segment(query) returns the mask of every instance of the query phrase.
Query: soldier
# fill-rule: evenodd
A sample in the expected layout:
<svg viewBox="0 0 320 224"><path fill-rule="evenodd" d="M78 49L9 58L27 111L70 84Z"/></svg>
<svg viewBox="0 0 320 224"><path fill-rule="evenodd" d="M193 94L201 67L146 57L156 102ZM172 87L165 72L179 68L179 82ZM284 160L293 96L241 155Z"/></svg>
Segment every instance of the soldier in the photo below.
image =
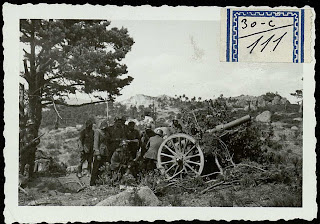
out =
<svg viewBox="0 0 320 224"><path fill-rule="evenodd" d="M100 127L100 128L95 130L94 135L94 148L93 146L94 155L93 166L90 181L90 186L94 185L99 174L99 168L107 161L108 161L109 156L109 152L107 144L107 138L110 138L109 133L108 126L108 122L109 121L105 120L101 122Z"/></svg>
<svg viewBox="0 0 320 224"><path fill-rule="evenodd" d="M132 165L132 161L130 161L130 158L128 150L128 146L127 141L123 140L120 143L119 148L116 149L112 156L111 161L111 165L110 165L112 172L112 178L115 182L115 180L120 180L124 174L126 174L130 173L130 170Z"/></svg>
<svg viewBox="0 0 320 224"><path fill-rule="evenodd" d="M150 138L147 144L147 147L148 151L146 152L144 156L147 170L152 170L156 168L157 157L159 148L163 141L163 132L161 129L157 129L156 131L156 135Z"/></svg>
<svg viewBox="0 0 320 224"><path fill-rule="evenodd" d="M175 133L179 133L183 132L181 124L179 122L177 117L176 117L172 120L172 124L171 127L173 128L174 132Z"/></svg>
<svg viewBox="0 0 320 224"><path fill-rule="evenodd" d="M105 140L107 140L107 144L109 152L109 155L108 162L110 162L111 156L112 156L114 151L119 147L120 142L126 138L125 133L125 119L124 117L120 118L116 117L114 121L114 125L109 128L109 137Z"/></svg>
<svg viewBox="0 0 320 224"><path fill-rule="evenodd" d="M80 133L79 141L80 157L80 163L78 167L78 171L77 176L80 177L82 176L82 167L84 162L87 161L88 163L88 170L91 174L91 170L93 155L93 148L94 138L93 123L91 119L90 119L85 122L85 127Z"/></svg>
<svg viewBox="0 0 320 224"><path fill-rule="evenodd" d="M141 142L140 140L141 148L141 157L143 157L147 150L147 144L151 136L152 137L156 135L154 131L152 129L152 125L150 124L146 124L146 126L144 132L142 133Z"/></svg>
<svg viewBox="0 0 320 224"><path fill-rule="evenodd" d="M139 150L140 145L139 140L140 142L140 135L139 131L135 129L135 122L131 121L128 124L127 130L126 133L126 137L128 144L128 148L130 159L132 160L136 158L138 150Z"/></svg>

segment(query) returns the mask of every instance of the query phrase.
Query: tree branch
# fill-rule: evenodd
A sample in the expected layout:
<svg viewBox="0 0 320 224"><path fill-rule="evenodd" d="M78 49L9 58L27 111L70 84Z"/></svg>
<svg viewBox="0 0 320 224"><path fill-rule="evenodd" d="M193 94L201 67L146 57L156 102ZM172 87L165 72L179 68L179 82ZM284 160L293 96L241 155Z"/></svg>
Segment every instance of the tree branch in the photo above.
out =
<svg viewBox="0 0 320 224"><path fill-rule="evenodd" d="M28 35L27 34L27 33L22 30L19 31L23 34L29 39L32 37Z"/></svg>
<svg viewBox="0 0 320 224"><path fill-rule="evenodd" d="M27 64L27 60L25 59L23 60L24 64L24 70L25 70L24 75L24 77L25 75L27 82L29 78L30 80L30 75Z"/></svg>
<svg viewBox="0 0 320 224"><path fill-rule="evenodd" d="M107 102L104 100L100 100L102 101L88 102L90 103L76 104L70 104L64 103L60 101L54 101L55 104L60 105L66 106L69 107L79 107L89 105L100 103ZM42 105L46 105L53 104L53 101L49 102L47 102L42 104Z"/></svg>
<svg viewBox="0 0 320 224"><path fill-rule="evenodd" d="M30 57L31 54L29 53L24 49L23 48L24 53L28 56L26 57Z"/></svg>
<svg viewBox="0 0 320 224"><path fill-rule="evenodd" d="M59 113L57 109L53 98L52 100L53 106L56 113L58 117L62 120L62 118Z"/></svg>

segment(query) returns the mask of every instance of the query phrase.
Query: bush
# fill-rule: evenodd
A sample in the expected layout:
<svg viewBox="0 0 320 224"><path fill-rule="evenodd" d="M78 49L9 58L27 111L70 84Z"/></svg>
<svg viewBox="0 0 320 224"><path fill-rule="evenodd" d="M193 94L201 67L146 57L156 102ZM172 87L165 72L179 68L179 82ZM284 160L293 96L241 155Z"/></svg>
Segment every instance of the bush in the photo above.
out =
<svg viewBox="0 0 320 224"><path fill-rule="evenodd" d="M285 194L279 195L273 195L272 199L271 200L270 205L273 207L301 207L302 205L302 195L298 194L294 195L286 193Z"/></svg>
<svg viewBox="0 0 320 224"><path fill-rule="evenodd" d="M234 162L239 162L247 158L253 161L258 161L259 159L262 155L262 142L260 138L261 136L260 130L256 124L252 123L242 125L239 129L239 131L234 134L229 136L225 139L224 140L227 145L230 152L230 153L234 155Z"/></svg>
<svg viewBox="0 0 320 224"><path fill-rule="evenodd" d="M176 194L175 194L169 198L169 203L173 206L182 206L182 201L181 197Z"/></svg>

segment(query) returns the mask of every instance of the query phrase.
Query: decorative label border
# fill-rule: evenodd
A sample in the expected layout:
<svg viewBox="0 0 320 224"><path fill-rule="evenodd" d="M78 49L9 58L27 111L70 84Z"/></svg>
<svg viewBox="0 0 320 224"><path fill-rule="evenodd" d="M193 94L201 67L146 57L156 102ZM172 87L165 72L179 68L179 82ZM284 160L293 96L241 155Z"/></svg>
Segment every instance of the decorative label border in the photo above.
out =
<svg viewBox="0 0 320 224"><path fill-rule="evenodd" d="M293 24L293 60L292 58L293 63L298 63L299 59L299 53L301 57L300 62L303 63L304 61L304 9L301 10L301 19L298 11L250 11L238 10L232 11L232 18L231 24L232 22L231 30L232 34L232 43L230 44L230 14L230 9L227 9L227 26L226 61L230 63L230 45L231 45L231 58L232 62L238 62L238 22L239 16L256 17L292 17L294 21ZM301 20L301 41L300 39L301 48L300 53L299 50L299 20Z"/></svg>

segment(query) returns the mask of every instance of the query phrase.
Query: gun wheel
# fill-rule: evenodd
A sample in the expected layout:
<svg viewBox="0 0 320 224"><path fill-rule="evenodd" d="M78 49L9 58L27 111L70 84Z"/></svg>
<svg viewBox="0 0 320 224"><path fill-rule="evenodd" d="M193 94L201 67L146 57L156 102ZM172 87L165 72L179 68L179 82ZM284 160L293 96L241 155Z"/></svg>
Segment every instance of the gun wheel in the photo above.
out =
<svg viewBox="0 0 320 224"><path fill-rule="evenodd" d="M182 178L188 176L199 176L203 170L204 164L204 158L203 153L201 149L194 138L185 134L179 133L170 136L164 140L159 149L158 153L157 162L157 166L164 175L169 179L178 178Z"/></svg>

